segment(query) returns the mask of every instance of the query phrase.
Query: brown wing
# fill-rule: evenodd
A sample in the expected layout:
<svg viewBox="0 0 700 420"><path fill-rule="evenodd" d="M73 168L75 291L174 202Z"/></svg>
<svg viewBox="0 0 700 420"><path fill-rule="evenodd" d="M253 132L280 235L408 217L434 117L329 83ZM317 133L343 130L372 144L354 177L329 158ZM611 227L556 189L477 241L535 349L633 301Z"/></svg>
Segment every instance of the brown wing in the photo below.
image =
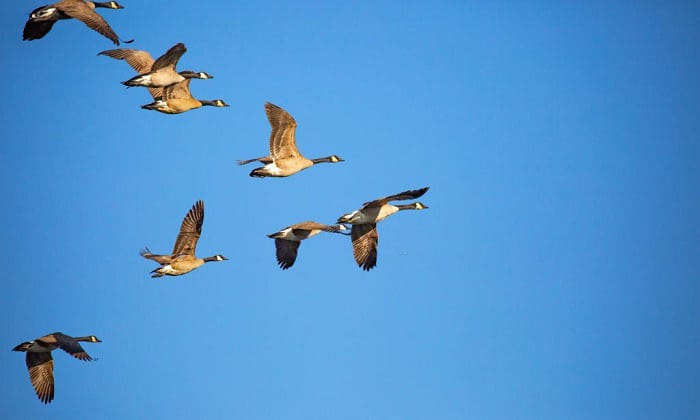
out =
<svg viewBox="0 0 700 420"><path fill-rule="evenodd" d="M51 335L53 336L57 345L63 350L72 356L80 360L87 361L93 360L82 347L73 337L60 333L55 333Z"/></svg>
<svg viewBox="0 0 700 420"><path fill-rule="evenodd" d="M115 49L102 51L97 55L105 55L115 59L124 60L135 70L140 74L142 74L150 72L154 62L153 58L147 51L141 50L121 48L122 49Z"/></svg>
<svg viewBox="0 0 700 420"><path fill-rule="evenodd" d="M190 79L185 79L185 80L176 84L167 87L163 89L163 100L192 98L192 96L189 89Z"/></svg>
<svg viewBox="0 0 700 420"><path fill-rule="evenodd" d="M114 44L119 45L119 39L117 34L112 29L106 21L86 3L82 1L67 1L65 0L55 4L58 9L70 17L78 19L94 30L111 40Z"/></svg>
<svg viewBox="0 0 700 420"><path fill-rule="evenodd" d="M268 119L272 129L269 143L271 156L276 160L280 159L296 157L300 155L295 142L295 135L296 123L292 116L285 110L273 104L266 102L265 108Z"/></svg>
<svg viewBox="0 0 700 420"><path fill-rule="evenodd" d="M289 227L293 229L313 230L334 231L338 229L334 226L330 226L320 223L312 221L308 221L304 222L298 223Z"/></svg>
<svg viewBox="0 0 700 420"><path fill-rule="evenodd" d="M275 239L276 253L277 262L282 269L285 270L291 267L294 263L297 257L298 249L301 242L296 241L292 241L281 239Z"/></svg>
<svg viewBox="0 0 700 420"><path fill-rule="evenodd" d="M26 357L26 362L29 372L30 379L37 396L42 402L46 404L52 401L54 397L54 387L53 364L53 360L50 352L27 352Z"/></svg>
<svg viewBox="0 0 700 420"><path fill-rule="evenodd" d="M117 59L124 60L135 70L140 74L142 74L150 72L154 62L153 58L147 51L131 49L114 49L100 52L98 55L105 55ZM162 88L148 88L153 98L156 99L163 97Z"/></svg>
<svg viewBox="0 0 700 420"><path fill-rule="evenodd" d="M174 246L172 256L186 255L190 255L194 256L197 243L200 236L204 217L204 204L202 200L198 200L193 206L184 218Z"/></svg>
<svg viewBox="0 0 700 420"><path fill-rule="evenodd" d="M171 66L174 70L177 63L181 57L186 51L186 47L183 43L179 43L172 47L165 53L156 60L151 67L151 71L155 71L169 66Z"/></svg>
<svg viewBox="0 0 700 420"><path fill-rule="evenodd" d="M387 203L391 201L405 200L414 199L420 197L428 191L429 187L425 187L417 190L409 190L372 201L363 204L363 208L380 207Z"/></svg>
<svg viewBox="0 0 700 420"><path fill-rule="evenodd" d="M378 241L378 233L376 229L376 224L361 224L352 226L351 234L353 253L355 259L357 263L363 270L368 271L376 266Z"/></svg>

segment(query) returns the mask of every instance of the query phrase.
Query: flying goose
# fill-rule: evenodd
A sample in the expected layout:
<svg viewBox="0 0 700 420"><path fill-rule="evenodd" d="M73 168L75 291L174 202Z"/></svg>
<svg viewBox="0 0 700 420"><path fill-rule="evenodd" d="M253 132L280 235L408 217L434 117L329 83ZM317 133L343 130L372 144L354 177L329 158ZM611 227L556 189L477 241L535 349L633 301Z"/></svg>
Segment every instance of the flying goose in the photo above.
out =
<svg viewBox="0 0 700 420"><path fill-rule="evenodd" d="M293 117L285 110L271 103L267 102L264 107L272 129L269 141L270 155L252 159L238 161L239 166L256 161L266 165L255 169L248 175L252 177L287 177L318 163L325 162L335 163L344 161L340 157L333 155L324 158L308 159L299 153L295 140L296 123Z"/></svg>
<svg viewBox="0 0 700 420"><path fill-rule="evenodd" d="M33 40L43 38L51 29L54 24L59 20L75 18L81 21L94 30L111 40L114 44L119 45L119 37L104 19L93 9L98 8L121 9L125 8L115 1L103 2L97 2L78 0L61 0L56 3L39 7L31 12L28 20L25 25L23 33L23 40ZM124 41L129 44L132 41Z"/></svg>
<svg viewBox="0 0 700 420"><path fill-rule="evenodd" d="M158 262L161 266L151 272L153 278L162 277L163 275L176 276L185 274L196 269L207 262L228 260L223 255L216 255L211 257L199 258L195 257L195 249L200 235L204 217L204 205L203 201L199 200L193 206L184 218L171 255L162 255L152 254L147 247L139 254L144 257Z"/></svg>
<svg viewBox="0 0 700 420"><path fill-rule="evenodd" d="M117 49L102 51L97 55L105 55L117 59L124 60L139 74L122 83L127 86L141 86L148 87L151 93L155 97L162 97L162 90L158 89L180 82L188 78L209 79L214 77L205 72L195 72L188 70L180 72L175 71L177 63L186 50L184 43L178 43L161 56L155 62L147 51L131 49Z"/></svg>
<svg viewBox="0 0 700 420"><path fill-rule="evenodd" d="M93 360L80 345L79 342L91 342L96 343L102 341L93 335L81 337L72 337L59 332L53 333L30 341L22 343L13 348L13 351L18 351L27 352L26 357L26 364L29 371L30 379L38 397L43 403L47 404L53 400L54 396L53 359L50 351L60 348L74 357L80 360L89 361Z"/></svg>
<svg viewBox="0 0 700 420"><path fill-rule="evenodd" d="M277 261L280 267L284 270L292 267L297 257L298 249L302 240L307 239L320 233L323 231L327 232L342 233L348 229L342 224L331 226L311 221L307 221L289 226L277 232L267 235L270 238L275 239L276 255Z"/></svg>
<svg viewBox="0 0 700 420"><path fill-rule="evenodd" d="M189 111L204 106L226 107L230 106L221 99L211 100L196 99L190 94L189 85L192 78L186 78L185 80L170 86L163 88L162 97L158 97L151 92L154 97L155 102L141 106L144 109L154 110L168 114L177 114Z"/></svg>
<svg viewBox="0 0 700 420"><path fill-rule="evenodd" d="M376 266L378 241L378 235L376 223L402 210L421 210L429 208L420 202L403 205L390 205L390 201L415 199L423 195L430 187L426 187L416 190L409 190L365 203L362 208L340 217L337 222L352 224L351 237L354 257L358 265L366 271Z"/></svg>

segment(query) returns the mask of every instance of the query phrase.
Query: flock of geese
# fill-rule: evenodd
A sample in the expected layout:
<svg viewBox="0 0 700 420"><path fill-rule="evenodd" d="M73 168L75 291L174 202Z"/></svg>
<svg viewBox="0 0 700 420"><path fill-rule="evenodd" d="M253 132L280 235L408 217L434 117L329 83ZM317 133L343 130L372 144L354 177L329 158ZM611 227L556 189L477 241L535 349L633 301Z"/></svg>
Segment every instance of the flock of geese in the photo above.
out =
<svg viewBox="0 0 700 420"><path fill-rule="evenodd" d="M286 270L294 265L301 242L322 232L331 232L350 236L355 262L367 272L377 265L378 238L377 223L402 210L421 210L429 208L421 202L394 205L390 202L416 199L427 193L429 186L418 189L405 191L364 203L360 208L338 218L334 226L312 221L307 221L291 225L267 236L275 240L276 260L281 269ZM121 83L127 86L147 87L154 101L141 107L169 114L177 114L205 106L228 107L222 99L206 100L196 99L190 94L189 85L192 79L213 79L212 75L203 71L176 71L177 62L186 51L184 43L177 43L155 61L147 51L128 49L115 49L103 51L98 54L125 61L139 74ZM263 165L250 171L250 177L287 177L319 163L333 163L344 162L338 155L309 159L299 152L295 139L296 121L287 111L269 102L264 105L266 114L271 127L268 156L238 161L239 165L257 162ZM79 360L88 361L93 360L81 346L79 342L102 342L95 336L73 337L57 332L18 345L12 350L26 352L26 362L31 382L40 401L50 403L54 397L53 359L51 351L60 348ZM177 276L191 272L208 262L228 260L221 254L199 259L195 253L204 220L204 202L199 200L189 210L183 220L171 254L154 254L146 247L139 255L160 265L150 273L152 277ZM23 40L36 40L44 37L58 20L77 19L118 45L121 39L97 12L95 8L121 9L125 8L115 1L95 2L80 0L61 0L56 3L40 7L31 12L23 32Z"/></svg>

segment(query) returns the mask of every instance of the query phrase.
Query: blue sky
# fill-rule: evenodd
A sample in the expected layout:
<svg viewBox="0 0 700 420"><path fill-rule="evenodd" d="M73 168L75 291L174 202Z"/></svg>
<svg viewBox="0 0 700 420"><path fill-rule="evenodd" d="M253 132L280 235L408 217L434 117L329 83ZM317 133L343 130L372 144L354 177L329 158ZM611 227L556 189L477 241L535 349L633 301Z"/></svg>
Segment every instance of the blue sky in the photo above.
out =
<svg viewBox="0 0 700 420"><path fill-rule="evenodd" d="M7 351L0 352L0 418L22 418L474 419L699 419L700 226L699 7L689 2L595 2L439 2L426 9L426 2L168 2L167 11L154 2L124 2L125 9L101 11L119 35L157 56L179 41L189 47L178 68L207 71L216 78L190 84L195 97L226 100L231 108L206 108L174 116L139 109L151 99L145 90L118 84L134 75L125 63L95 55L113 44L76 21L59 21L44 39L23 43L20 33L29 12L41 3L9 2L0 18L5 74L0 172L3 198L0 208L8 237L3 246L0 338ZM422 200L430 209L399 214L381 223L378 266L368 274L355 266L348 237L322 234L302 243L296 265L285 272L276 266L271 232L306 219L329 223L370 199L430 185ZM281 106L296 118L299 149L309 158L338 154L346 162L315 167L287 179L254 179L234 161L265 155L270 130L262 107L267 100ZM33 394L22 354L10 351L16 344L54 331L75 335L96 334L103 342L83 346L98 361L86 364L55 351L56 398L46 407ZM209 264L183 277L150 279L155 264L137 256L142 247L169 252L184 214L200 198L207 208L198 255L225 254L230 261Z"/></svg>

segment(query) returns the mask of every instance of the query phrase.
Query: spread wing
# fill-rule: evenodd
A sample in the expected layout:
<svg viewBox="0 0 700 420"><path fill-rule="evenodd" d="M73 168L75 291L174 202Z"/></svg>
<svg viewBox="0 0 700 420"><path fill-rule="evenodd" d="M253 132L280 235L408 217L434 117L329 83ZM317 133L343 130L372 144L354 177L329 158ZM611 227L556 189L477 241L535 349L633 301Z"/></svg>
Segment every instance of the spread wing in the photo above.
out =
<svg viewBox="0 0 700 420"><path fill-rule="evenodd" d="M265 108L268 119L272 129L269 142L270 153L274 160L296 157L300 155L295 142L295 135L296 123L292 116L285 110L273 104L266 102Z"/></svg>
<svg viewBox="0 0 700 420"><path fill-rule="evenodd" d="M165 53L156 60L151 67L151 71L154 71L170 66L174 69L181 56L186 52L186 48L183 43L179 43L172 47Z"/></svg>
<svg viewBox="0 0 700 420"><path fill-rule="evenodd" d="M204 217L204 204L202 200L198 200L193 206L184 218L172 252L172 256L189 255L194 256L197 243L200 236Z"/></svg>
<svg viewBox="0 0 700 420"><path fill-rule="evenodd" d="M275 239L276 255L277 261L280 267L285 270L291 267L294 263L297 257L298 249L301 242L297 241L291 241L283 239Z"/></svg>
<svg viewBox="0 0 700 420"><path fill-rule="evenodd" d="M417 190L409 190L372 201L363 204L363 208L380 207L387 203L391 201L405 200L414 199L420 197L428 191L429 187L425 187Z"/></svg>
<svg viewBox="0 0 700 420"><path fill-rule="evenodd" d="M54 397L54 387L53 364L53 360L50 352L27 352L26 357L26 362L31 382L35 390L37 396L42 402L46 404L52 401Z"/></svg>
<svg viewBox="0 0 700 420"><path fill-rule="evenodd" d="M163 89L163 99L166 101L172 99L179 99L192 98L189 88L190 80L192 79L185 79L185 80L176 84L167 87Z"/></svg>
<svg viewBox="0 0 700 420"><path fill-rule="evenodd" d="M306 221L290 226L294 230L300 229L303 230L311 230L334 231L338 229L334 226L330 226L320 223L312 221Z"/></svg>
<svg viewBox="0 0 700 420"><path fill-rule="evenodd" d="M124 60L139 74L149 73L151 71L154 61L151 55L147 51L131 49L114 49L100 52L98 55L105 55L117 59ZM163 96L162 88L149 88L149 91L155 100Z"/></svg>
<svg viewBox="0 0 700 420"><path fill-rule="evenodd" d="M67 15L81 21L94 30L111 40L114 44L119 45L119 40L117 35L105 20L86 3L82 1L63 1L56 4L57 8Z"/></svg>
<svg viewBox="0 0 700 420"><path fill-rule="evenodd" d="M26 22L23 32L23 40L33 40L42 38L51 30L56 20L40 21L34 21L30 19L30 20Z"/></svg>
<svg viewBox="0 0 700 420"><path fill-rule="evenodd" d="M354 257L357 263L363 270L368 271L376 266L378 241L378 233L376 229L376 224L359 224L352 226L351 237Z"/></svg>
<svg viewBox="0 0 700 420"><path fill-rule="evenodd" d="M58 346L63 350L72 356L80 360L87 361L91 361L92 359L76 340L74 338L61 333L54 333L55 341Z"/></svg>

